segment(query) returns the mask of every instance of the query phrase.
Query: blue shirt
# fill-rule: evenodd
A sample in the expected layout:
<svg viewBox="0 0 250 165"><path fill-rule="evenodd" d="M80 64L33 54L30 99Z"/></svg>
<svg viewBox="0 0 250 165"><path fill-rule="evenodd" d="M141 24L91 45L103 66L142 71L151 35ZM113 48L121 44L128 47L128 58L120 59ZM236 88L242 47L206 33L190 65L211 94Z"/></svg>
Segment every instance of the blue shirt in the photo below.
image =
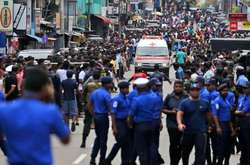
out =
<svg viewBox="0 0 250 165"><path fill-rule="evenodd" d="M135 87L135 89L132 90L134 91L132 91L128 94L128 98L130 102L132 102L134 98L138 96L138 91Z"/></svg>
<svg viewBox="0 0 250 165"><path fill-rule="evenodd" d="M203 100L207 101L209 104L210 100L210 94L208 90L206 89L208 88L203 87L200 91L200 98Z"/></svg>
<svg viewBox="0 0 250 165"><path fill-rule="evenodd" d="M241 109L239 110L247 113L250 113L250 95L246 96L244 96L241 101L241 108L240 106Z"/></svg>
<svg viewBox="0 0 250 165"><path fill-rule="evenodd" d="M4 101L5 99L4 93L1 91L0 92L0 101Z"/></svg>
<svg viewBox="0 0 250 165"><path fill-rule="evenodd" d="M229 102L231 105L232 106L236 105L235 104L235 94L233 92L229 91L228 90L228 94L226 98Z"/></svg>
<svg viewBox="0 0 250 165"><path fill-rule="evenodd" d="M52 165L52 154L51 149L50 134L53 133L57 135L61 139L66 138L70 133L67 126L65 124L58 108L54 105L44 103L37 100L20 99L14 101L10 103L4 103L0 105L0 134L6 135L7 141L7 146L8 158L9 164L13 164L38 165Z"/></svg>
<svg viewBox="0 0 250 165"><path fill-rule="evenodd" d="M110 110L111 100L111 96L109 92L109 91L102 87L100 88L99 88L94 91L93 92L90 97L91 102L93 106L93 112L98 115L99 114L103 114L108 115L108 113Z"/></svg>
<svg viewBox="0 0 250 165"><path fill-rule="evenodd" d="M216 90L214 90L210 92L210 100L209 98L210 102L210 103L214 103L212 102L221 94Z"/></svg>
<svg viewBox="0 0 250 165"><path fill-rule="evenodd" d="M231 110L232 106L228 100L226 98L224 99L220 96L218 96L213 102L211 106L213 116L217 117L219 121L224 122L229 122L231 119Z"/></svg>
<svg viewBox="0 0 250 165"><path fill-rule="evenodd" d="M155 93L154 93L150 91L146 91L148 92L143 92L138 95L138 96L133 99L131 106L131 112L130 114L133 118L134 116L134 122L137 123L146 122L150 122L154 120L155 107L159 105L156 104L158 103L158 99Z"/></svg>
<svg viewBox="0 0 250 165"><path fill-rule="evenodd" d="M196 101L192 100L189 98L185 99L180 103L178 110L184 112L184 117L183 119L186 126L185 133L203 133L207 132L208 127L207 124L207 112L209 112L209 103L206 101L201 99Z"/></svg>
<svg viewBox="0 0 250 165"><path fill-rule="evenodd" d="M176 79L178 79L183 80L184 78L184 71L182 67L178 67L177 71L176 72Z"/></svg>
<svg viewBox="0 0 250 165"><path fill-rule="evenodd" d="M112 100L112 112L118 120L119 119L126 119L128 117L130 108L130 104L128 99L127 96L121 93L119 93L119 94L115 96Z"/></svg>
<svg viewBox="0 0 250 165"><path fill-rule="evenodd" d="M237 86L240 86L245 85L246 82L248 82L248 78L244 75L240 75L238 78L238 79L236 83Z"/></svg>
<svg viewBox="0 0 250 165"><path fill-rule="evenodd" d="M153 92L156 94L157 98L156 99L157 103L155 107L155 111L153 116L155 120L156 119L160 119L161 115L161 111L163 106L163 98L160 92Z"/></svg>

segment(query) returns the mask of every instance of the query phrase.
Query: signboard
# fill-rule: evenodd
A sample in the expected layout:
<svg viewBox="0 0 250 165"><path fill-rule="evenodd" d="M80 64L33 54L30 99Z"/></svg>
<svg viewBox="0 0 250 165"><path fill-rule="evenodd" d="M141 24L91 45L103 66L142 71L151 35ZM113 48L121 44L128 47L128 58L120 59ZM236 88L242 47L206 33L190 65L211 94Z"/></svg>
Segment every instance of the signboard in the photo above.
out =
<svg viewBox="0 0 250 165"><path fill-rule="evenodd" d="M229 16L229 21L247 21L247 14L243 13L230 13Z"/></svg>
<svg viewBox="0 0 250 165"><path fill-rule="evenodd" d="M13 0L1 0L0 3L0 31L8 32L12 32L13 30Z"/></svg>
<svg viewBox="0 0 250 165"><path fill-rule="evenodd" d="M247 21L243 22L238 22L238 30L241 31L250 31L250 21Z"/></svg>
<svg viewBox="0 0 250 165"><path fill-rule="evenodd" d="M238 27L238 23L235 21L231 21L230 24L229 29L230 27L230 31L237 31Z"/></svg>

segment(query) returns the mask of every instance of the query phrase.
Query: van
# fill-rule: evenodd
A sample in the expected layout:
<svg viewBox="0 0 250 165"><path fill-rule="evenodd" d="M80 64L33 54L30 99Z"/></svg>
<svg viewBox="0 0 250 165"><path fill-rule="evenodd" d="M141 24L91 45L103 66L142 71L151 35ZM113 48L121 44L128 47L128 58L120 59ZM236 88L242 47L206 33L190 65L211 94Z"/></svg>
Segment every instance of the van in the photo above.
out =
<svg viewBox="0 0 250 165"><path fill-rule="evenodd" d="M155 65L159 65L161 71L163 71L168 77L169 75L170 61L169 50L166 42L163 38L162 36L143 36L143 37L139 42L137 45L135 59L135 70L142 69L146 71L153 71Z"/></svg>
<svg viewBox="0 0 250 165"><path fill-rule="evenodd" d="M53 49L26 49L28 50L23 50L18 53L18 57L23 56L21 57L26 58L30 56L34 58L35 59L48 59L48 57L50 57L54 56L54 52L55 53Z"/></svg>

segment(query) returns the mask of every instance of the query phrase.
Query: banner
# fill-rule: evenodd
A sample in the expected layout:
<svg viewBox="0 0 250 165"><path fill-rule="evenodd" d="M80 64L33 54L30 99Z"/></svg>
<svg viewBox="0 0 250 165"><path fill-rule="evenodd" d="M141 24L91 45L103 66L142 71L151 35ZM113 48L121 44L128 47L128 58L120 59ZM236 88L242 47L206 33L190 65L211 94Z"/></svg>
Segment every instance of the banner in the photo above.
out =
<svg viewBox="0 0 250 165"><path fill-rule="evenodd" d="M1 0L0 3L0 31L5 32L13 32L13 0Z"/></svg>

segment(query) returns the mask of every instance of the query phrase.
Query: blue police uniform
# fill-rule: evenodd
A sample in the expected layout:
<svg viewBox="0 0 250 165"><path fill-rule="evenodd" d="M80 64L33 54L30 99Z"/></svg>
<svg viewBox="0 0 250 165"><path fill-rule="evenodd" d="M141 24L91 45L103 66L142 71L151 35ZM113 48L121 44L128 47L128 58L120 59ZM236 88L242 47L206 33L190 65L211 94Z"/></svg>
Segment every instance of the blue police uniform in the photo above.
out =
<svg viewBox="0 0 250 165"><path fill-rule="evenodd" d="M245 85L248 81L248 78L244 75L240 75L237 80L236 85L239 86Z"/></svg>
<svg viewBox="0 0 250 165"><path fill-rule="evenodd" d="M158 91L153 91L151 92L155 93L157 98L156 97L157 104L156 104L154 113L153 118L154 118L153 123L154 133L153 131L154 139L154 147L152 153L157 152L152 156L157 156L152 159L156 162L161 159L161 156L159 152L160 133L161 116L161 112L163 105L163 98L160 92Z"/></svg>
<svg viewBox="0 0 250 165"><path fill-rule="evenodd" d="M141 93L138 96L133 99L131 107L131 114L129 114L133 117L135 125L135 144L137 153L139 156L140 164L145 165L151 165L153 162L152 150L151 149L154 145L153 139L154 141L153 130L154 132L153 124L155 112L155 107L158 106L158 98L156 94L150 91L146 91Z"/></svg>
<svg viewBox="0 0 250 165"><path fill-rule="evenodd" d="M222 164L224 159L228 159L230 157L231 149L231 140L230 142L231 136L231 130L230 126L231 118L231 113L232 105L228 99L227 98L223 98L220 96L218 96L214 101L211 106L212 108L212 112L213 116L218 118L220 126L222 129L222 135L216 135L216 137L214 143L216 144L216 148L215 148L217 155L218 160L218 164Z"/></svg>
<svg viewBox="0 0 250 165"><path fill-rule="evenodd" d="M106 160L105 159L107 148L108 133L109 127L109 121L108 114L110 111L111 100L111 96L108 90L103 87L101 87L91 93L90 100L92 104L93 108L95 127L96 139L95 139L93 148L91 156L91 162L94 162L97 155L100 149L100 162L104 162Z"/></svg>
<svg viewBox="0 0 250 165"><path fill-rule="evenodd" d="M219 95L220 95L218 91L216 90L214 90L210 92L210 98L209 99L211 104Z"/></svg>
<svg viewBox="0 0 250 165"><path fill-rule="evenodd" d="M7 145L7 149L8 161L10 165L53 165L51 146L50 145L50 134L53 133L57 135L60 139L64 139L69 136L70 133L68 128L65 124L62 116L58 107L50 104L46 104L42 102L37 100L25 99L20 99L10 103L4 103L0 105L0 134L4 134L8 141Z"/></svg>
<svg viewBox="0 0 250 165"><path fill-rule="evenodd" d="M250 118L249 116L245 116L240 118L240 141L242 149L241 160L241 164L244 165L249 165L250 163L250 140L249 142L250 136ZM245 113L245 114L249 114L250 112L250 95L245 95L240 98L239 109L241 111Z"/></svg>
<svg viewBox="0 0 250 165"><path fill-rule="evenodd" d="M208 90L206 90L208 89L204 87L204 89L203 87L200 91L200 98L208 102L210 102L210 94Z"/></svg>
<svg viewBox="0 0 250 165"><path fill-rule="evenodd" d="M229 91L228 90L228 94L226 98L229 102L231 105L231 106L235 106L235 94L233 92Z"/></svg>
<svg viewBox="0 0 250 165"><path fill-rule="evenodd" d="M111 111L114 116L115 116L116 120L116 124L118 132L118 133L115 138L116 138L117 143L115 144L114 145L109 155L106 160L107 162L111 162L114 158L118 152L121 147L121 155L122 165L124 165L128 164L129 160L129 135L129 128L127 124L127 118L129 114L130 107L130 103L127 96L125 94L121 93L117 94L112 100L112 109Z"/></svg>
<svg viewBox="0 0 250 165"><path fill-rule="evenodd" d="M134 137L134 127L132 128L130 128L130 142L131 140L130 147L130 151L131 149L130 154L131 152L130 156L131 162L135 162L137 158L137 154L136 149L134 142L135 142ZM137 88L135 88L128 94L128 98L130 102L130 104L131 104L135 97L136 98L139 94ZM129 114L131 114L131 110L130 108Z"/></svg>

